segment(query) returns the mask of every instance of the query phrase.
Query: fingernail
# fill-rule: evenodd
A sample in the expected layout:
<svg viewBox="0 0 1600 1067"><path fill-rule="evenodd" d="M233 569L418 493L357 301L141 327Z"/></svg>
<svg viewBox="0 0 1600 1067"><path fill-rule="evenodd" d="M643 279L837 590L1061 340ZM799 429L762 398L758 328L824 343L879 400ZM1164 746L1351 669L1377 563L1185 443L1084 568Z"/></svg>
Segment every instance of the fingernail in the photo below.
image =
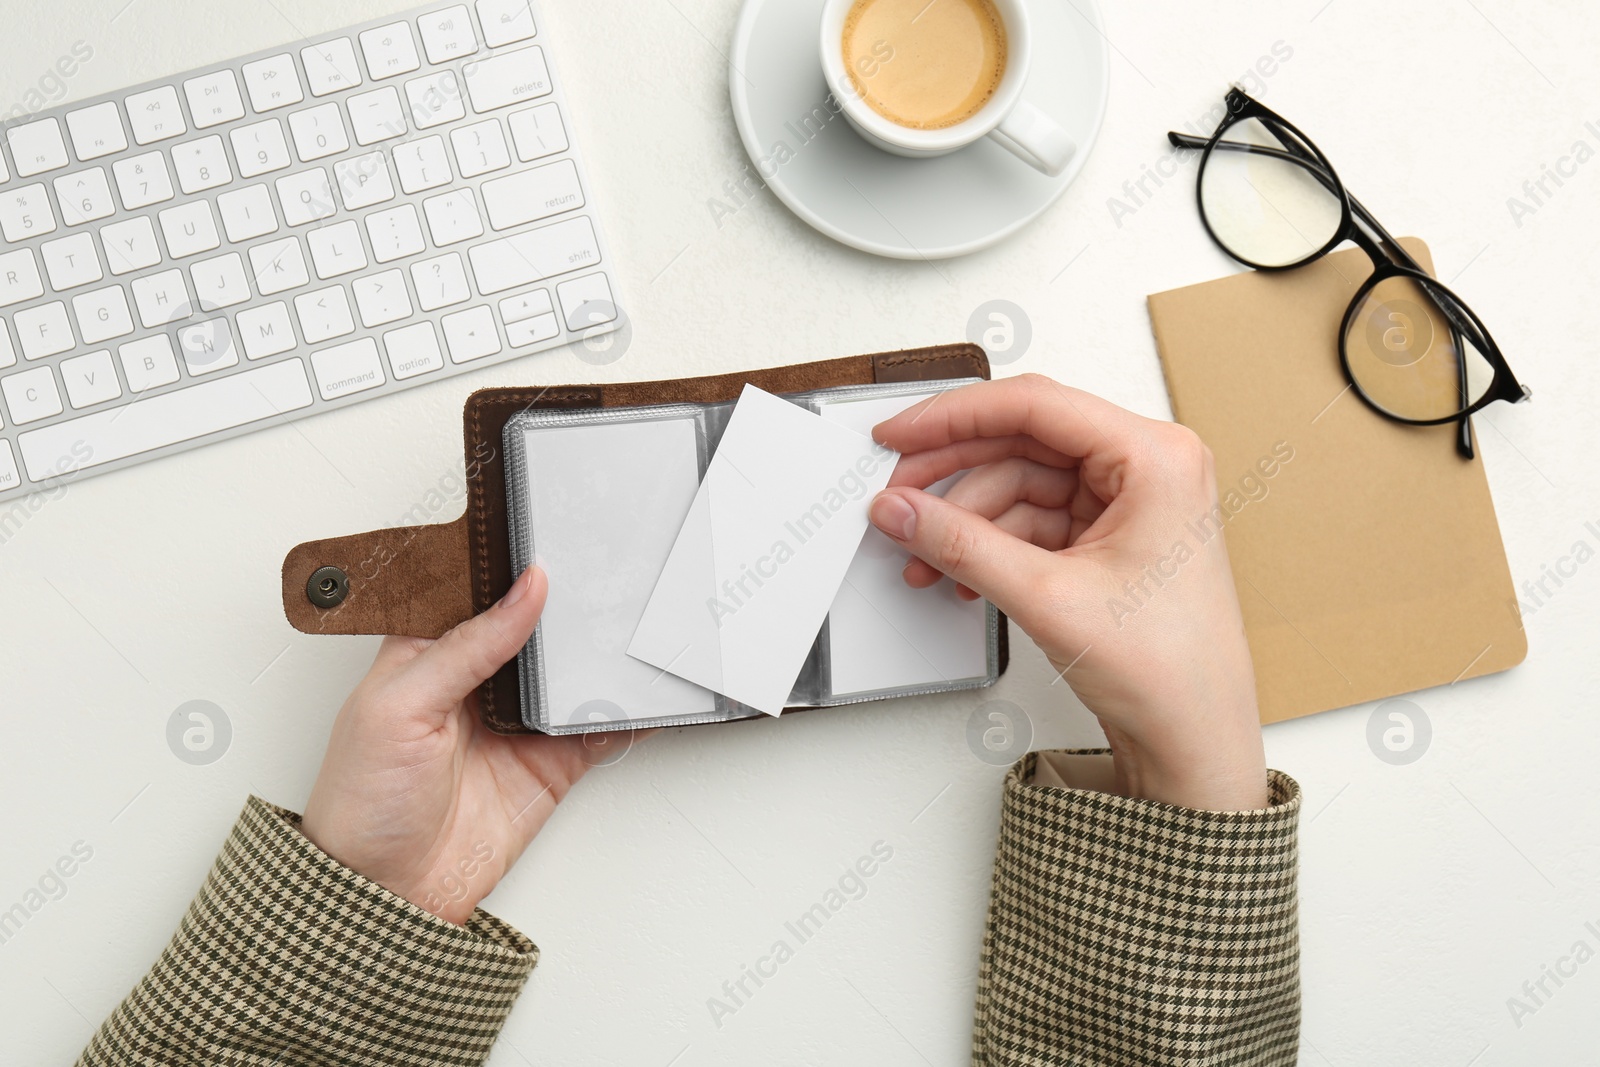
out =
<svg viewBox="0 0 1600 1067"><path fill-rule="evenodd" d="M531 583L531 575L533 569L530 565L518 578L504 597L501 603L503 607L510 608L522 599Z"/></svg>
<svg viewBox="0 0 1600 1067"><path fill-rule="evenodd" d="M901 496L892 494L882 494L875 499L869 511L869 517L872 523L888 535L902 541L910 541L914 534L916 519L916 512Z"/></svg>

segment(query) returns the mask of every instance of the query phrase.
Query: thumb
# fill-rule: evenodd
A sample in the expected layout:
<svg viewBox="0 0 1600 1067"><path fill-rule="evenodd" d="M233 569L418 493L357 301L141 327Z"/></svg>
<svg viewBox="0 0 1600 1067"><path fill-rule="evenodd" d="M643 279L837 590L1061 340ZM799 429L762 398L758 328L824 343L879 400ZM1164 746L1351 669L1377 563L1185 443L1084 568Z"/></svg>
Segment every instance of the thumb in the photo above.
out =
<svg viewBox="0 0 1600 1067"><path fill-rule="evenodd" d="M437 640L413 660L406 671L404 684L429 708L445 709L455 706L496 673L526 645L538 621L548 593L548 582L544 572L535 566L528 567L499 602L485 612L463 622Z"/></svg>
<svg viewBox="0 0 1600 1067"><path fill-rule="evenodd" d="M879 493L868 514L874 526L923 561L996 604L1007 615L1020 618L1029 603L1036 602L1044 583L1063 561L1055 554L1005 532L986 518L932 494L909 487L896 487Z"/></svg>

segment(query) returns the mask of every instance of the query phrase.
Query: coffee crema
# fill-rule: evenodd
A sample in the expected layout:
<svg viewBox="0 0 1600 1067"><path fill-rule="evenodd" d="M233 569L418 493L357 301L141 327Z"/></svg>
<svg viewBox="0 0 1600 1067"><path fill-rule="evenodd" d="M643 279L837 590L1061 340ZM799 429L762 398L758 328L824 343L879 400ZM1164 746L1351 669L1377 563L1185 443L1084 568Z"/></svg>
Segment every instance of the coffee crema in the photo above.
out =
<svg viewBox="0 0 1600 1067"><path fill-rule="evenodd" d="M993 0L856 0L845 18L842 36L843 58L854 89L871 109L890 121L911 129L935 130L953 126L977 114L996 92L1006 67L1007 45L1003 23Z"/></svg>

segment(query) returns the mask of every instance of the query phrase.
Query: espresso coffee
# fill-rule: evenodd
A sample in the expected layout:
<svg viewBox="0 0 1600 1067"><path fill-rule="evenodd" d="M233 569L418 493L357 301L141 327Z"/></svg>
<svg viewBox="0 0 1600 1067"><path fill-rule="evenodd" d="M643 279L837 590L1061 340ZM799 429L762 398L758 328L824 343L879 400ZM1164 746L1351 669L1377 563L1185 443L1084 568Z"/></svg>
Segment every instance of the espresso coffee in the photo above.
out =
<svg viewBox="0 0 1600 1067"><path fill-rule="evenodd" d="M1007 47L1004 26L993 0L856 0L845 18L842 37L843 58L854 88L870 108L893 123L912 129L933 130L953 126L977 114L995 93L1006 67Z"/></svg>

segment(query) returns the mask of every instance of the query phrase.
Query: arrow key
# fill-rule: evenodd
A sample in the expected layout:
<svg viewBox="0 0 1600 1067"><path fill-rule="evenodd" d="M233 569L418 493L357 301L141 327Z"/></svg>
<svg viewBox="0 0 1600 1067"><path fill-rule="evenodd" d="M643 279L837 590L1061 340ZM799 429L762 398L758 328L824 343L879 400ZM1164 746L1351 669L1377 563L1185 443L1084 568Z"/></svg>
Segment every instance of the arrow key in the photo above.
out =
<svg viewBox="0 0 1600 1067"><path fill-rule="evenodd" d="M441 322L452 361L458 364L464 363L498 353L501 349L501 342L491 309L486 304L444 317Z"/></svg>

